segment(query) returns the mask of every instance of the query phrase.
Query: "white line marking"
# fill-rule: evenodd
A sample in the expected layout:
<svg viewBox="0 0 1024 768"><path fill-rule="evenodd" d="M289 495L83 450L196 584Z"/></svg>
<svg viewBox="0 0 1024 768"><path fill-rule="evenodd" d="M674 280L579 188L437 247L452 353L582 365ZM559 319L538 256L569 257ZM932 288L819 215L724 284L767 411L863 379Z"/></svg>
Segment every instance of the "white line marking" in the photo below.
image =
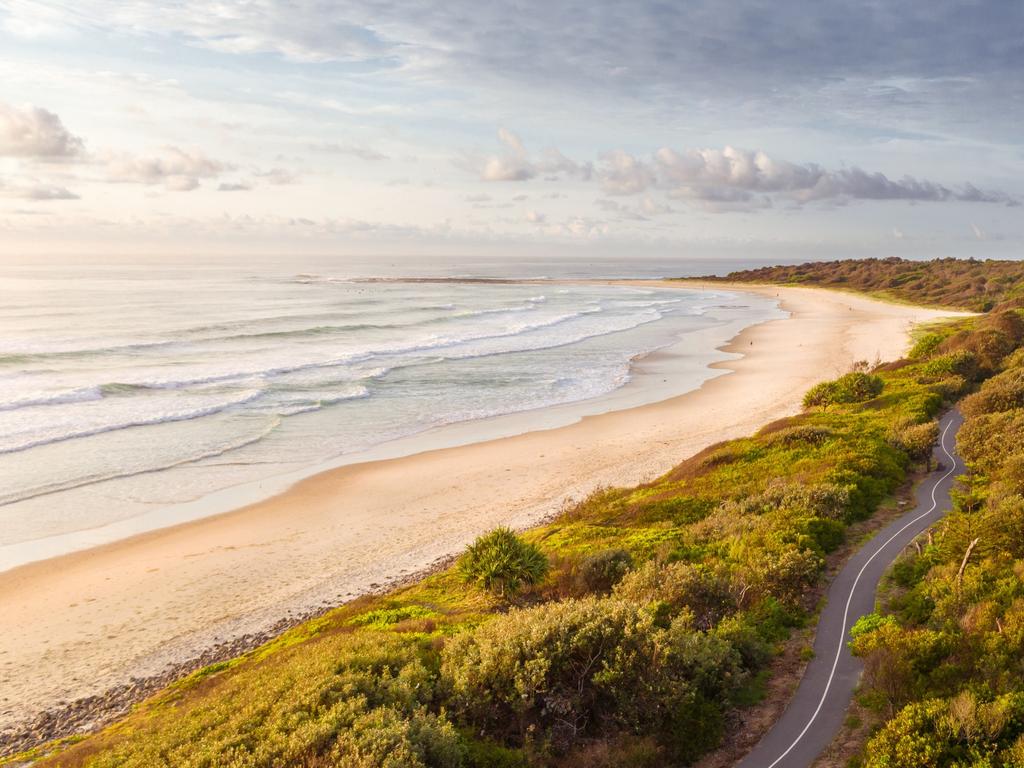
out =
<svg viewBox="0 0 1024 768"><path fill-rule="evenodd" d="M947 448L945 442L948 431L952 425L951 420L943 430L940 440L940 446L952 462L952 466L943 476L936 480L930 493L932 504L930 508L905 524L880 546L863 565L857 575L848 595L844 611L841 635L830 674L820 700L814 712L803 729L790 746L767 767L773 768L793 750L806 734L822 709L832 684L847 634L846 630L852 598L862 575L874 558L905 530L933 512L937 508L936 491L939 485L957 469L957 459Z"/></svg>

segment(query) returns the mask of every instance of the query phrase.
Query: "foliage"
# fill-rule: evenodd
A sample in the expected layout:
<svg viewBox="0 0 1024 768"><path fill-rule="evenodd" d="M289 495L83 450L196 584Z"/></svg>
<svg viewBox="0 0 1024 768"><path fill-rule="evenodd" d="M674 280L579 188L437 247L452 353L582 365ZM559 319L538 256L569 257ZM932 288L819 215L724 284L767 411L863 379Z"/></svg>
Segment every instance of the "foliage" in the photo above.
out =
<svg viewBox="0 0 1024 768"><path fill-rule="evenodd" d="M471 722L488 733L564 753L581 739L604 732L607 728L635 731L641 727L657 734L669 759L693 758L714 744L721 727L724 704L743 678L741 657L731 644L716 635L695 631L685 612L662 629L650 613L634 603L608 598L584 598L513 611L453 640L444 650L441 675L452 692L453 703Z"/></svg>
<svg viewBox="0 0 1024 768"><path fill-rule="evenodd" d="M939 429L938 422L933 419L919 424L909 417L902 417L893 422L890 428L889 435L890 443L913 459L918 460L926 460L931 456L932 450L939 437Z"/></svg>
<svg viewBox="0 0 1024 768"><path fill-rule="evenodd" d="M583 591L604 594L610 591L634 567L634 559L628 551L620 548L611 548L584 557L580 563L578 571L578 579Z"/></svg>
<svg viewBox="0 0 1024 768"><path fill-rule="evenodd" d="M793 266L778 266L732 272L723 279L730 281L811 285L860 291L906 302L967 309L983 312L1021 297L1021 287L1024 283L1024 263L1015 260L937 259L929 261L908 260L897 258L869 258L838 261L805 263ZM704 279L719 279L712 276Z"/></svg>
<svg viewBox="0 0 1024 768"><path fill-rule="evenodd" d="M803 401L805 407L821 406L825 407L842 403L857 403L877 397L882 391L885 382L881 377L858 371L853 371L833 381L828 381L820 383L811 388L806 394Z"/></svg>
<svg viewBox="0 0 1024 768"><path fill-rule="evenodd" d="M853 650L865 659L865 700L879 706L886 722L865 748L866 767L907 768L911 766L1024 766L1024 395L1024 355L1018 351L994 360L984 355L1019 344L1018 323L999 312L979 325L973 340L959 339L981 362L978 371L1003 369L962 402L966 420L958 435L958 448L969 469L954 497L954 510L929 534L930 546L913 552L897 563L894 573L901 590L892 603L893 614L869 620L878 626L854 638ZM934 348L940 353L953 335Z"/></svg>
<svg viewBox="0 0 1024 768"><path fill-rule="evenodd" d="M467 549L459 561L458 567L463 580L502 595L515 596L524 586L537 584L547 575L549 568L547 557L535 546L525 541L508 528L499 527L489 533L479 537Z"/></svg>

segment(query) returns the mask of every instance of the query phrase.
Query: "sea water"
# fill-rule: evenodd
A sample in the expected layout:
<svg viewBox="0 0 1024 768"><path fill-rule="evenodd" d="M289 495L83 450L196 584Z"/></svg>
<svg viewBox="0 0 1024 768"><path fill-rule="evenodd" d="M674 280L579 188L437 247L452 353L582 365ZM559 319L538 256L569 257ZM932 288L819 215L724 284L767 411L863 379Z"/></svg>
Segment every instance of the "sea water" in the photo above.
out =
<svg viewBox="0 0 1024 768"><path fill-rule="evenodd" d="M299 266L293 259L223 260L217 262L25 261L0 267L0 569L175 521L167 512L244 485L252 498L276 488L270 480L364 459L419 435L418 449L451 442L451 425L473 425L473 440L510 433L508 414L557 414L554 424L691 390L715 373L707 365L726 356L715 349L743 327L782 315L773 300L718 290L682 290L545 280L525 282L401 280L402 266L360 265L340 259ZM642 386L637 375L647 355L672 349L675 373Z"/></svg>

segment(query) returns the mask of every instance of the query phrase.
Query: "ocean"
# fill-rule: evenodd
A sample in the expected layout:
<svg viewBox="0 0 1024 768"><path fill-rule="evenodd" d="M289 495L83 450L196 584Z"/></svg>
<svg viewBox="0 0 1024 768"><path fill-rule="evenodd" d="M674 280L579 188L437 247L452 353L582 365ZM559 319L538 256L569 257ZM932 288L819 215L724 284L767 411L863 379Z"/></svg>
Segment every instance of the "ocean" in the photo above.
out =
<svg viewBox="0 0 1024 768"><path fill-rule="evenodd" d="M455 261L431 272L420 261L264 259L258 260L24 260L0 266L0 569L218 511L267 495L321 468L571 422L586 415L653 401L694 389L715 374L707 365L729 356L715 349L748 325L784 315L771 300L719 290L685 290L573 283L566 278L670 275L712 271L701 265L572 264L484 265ZM401 280L431 274L442 277L540 277L528 283Z"/></svg>

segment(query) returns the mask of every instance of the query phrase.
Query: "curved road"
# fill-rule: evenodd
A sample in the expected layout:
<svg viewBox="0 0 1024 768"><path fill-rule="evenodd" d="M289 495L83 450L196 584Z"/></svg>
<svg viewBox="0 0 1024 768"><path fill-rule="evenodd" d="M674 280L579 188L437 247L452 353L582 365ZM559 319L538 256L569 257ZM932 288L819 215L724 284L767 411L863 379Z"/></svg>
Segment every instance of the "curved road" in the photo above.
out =
<svg viewBox="0 0 1024 768"><path fill-rule="evenodd" d="M738 763L738 768L807 768L829 746L842 725L861 672L861 662L852 656L847 646L850 629L858 618L874 609L876 589L883 574L899 553L919 534L939 520L951 507L950 490L962 465L955 449L955 436L964 418L954 409L940 419L940 439L932 454L942 467L932 473L917 487L915 507L872 537L847 563L835 578L828 592L826 605L820 616L814 647L815 656L809 664L797 690L782 716L748 755Z"/></svg>

